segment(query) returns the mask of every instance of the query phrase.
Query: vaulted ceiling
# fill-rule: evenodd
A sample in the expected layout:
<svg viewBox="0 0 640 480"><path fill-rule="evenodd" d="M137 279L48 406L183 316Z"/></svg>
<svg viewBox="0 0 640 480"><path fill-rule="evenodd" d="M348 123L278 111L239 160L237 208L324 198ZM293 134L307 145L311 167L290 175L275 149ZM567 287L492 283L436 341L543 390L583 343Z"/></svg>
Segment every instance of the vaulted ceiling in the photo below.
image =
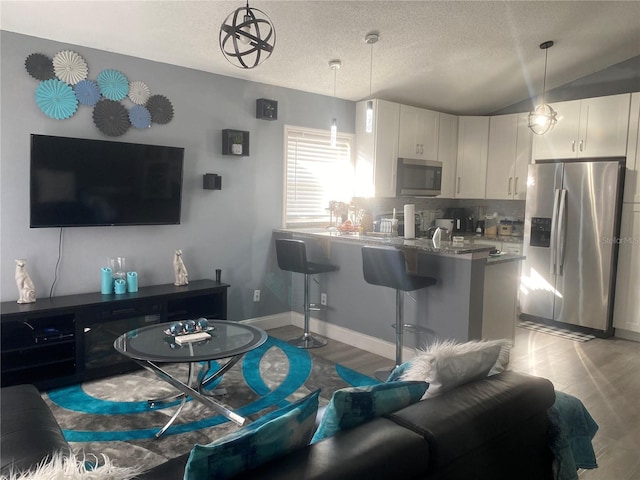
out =
<svg viewBox="0 0 640 480"><path fill-rule="evenodd" d="M556 45L548 51L547 88L552 88L599 71L640 54L640 1L413 1L251 1L249 6L265 11L275 26L277 37L274 53L266 62L251 70L244 70L231 65L222 55L219 46L219 29L228 14L246 3L242 1L56 1L18 1L2 0L0 4L0 29L143 58L238 78L331 96L334 92L334 73L329 67L329 60L340 59L343 67L336 73L335 96L356 101L370 96L457 114L486 114L533 96L541 91L544 66L544 52L538 44L551 39ZM364 42L365 34L378 31L381 40L372 47Z"/></svg>

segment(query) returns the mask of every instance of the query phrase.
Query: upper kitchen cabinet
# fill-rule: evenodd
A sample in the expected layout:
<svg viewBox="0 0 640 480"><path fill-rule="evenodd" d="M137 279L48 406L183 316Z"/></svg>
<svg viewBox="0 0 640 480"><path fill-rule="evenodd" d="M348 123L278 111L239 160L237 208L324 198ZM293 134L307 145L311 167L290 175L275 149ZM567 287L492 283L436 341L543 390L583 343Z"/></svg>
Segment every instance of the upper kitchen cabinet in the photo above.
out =
<svg viewBox="0 0 640 480"><path fill-rule="evenodd" d="M458 121L458 144L456 172L455 198L469 198L480 199L485 198L485 193L488 151L489 129L490 117L482 116L459 116Z"/></svg>
<svg viewBox="0 0 640 480"><path fill-rule="evenodd" d="M532 142L532 133L528 127L528 113L495 116L490 118L486 187L486 199L509 199L524 200L526 196L527 167L531 160Z"/></svg>
<svg viewBox="0 0 640 480"><path fill-rule="evenodd" d="M533 159L542 159L588 158L603 157L618 157L626 155L630 102L630 94L617 95L556 103L551 105L558 115L558 122L551 131L543 135L535 135L533 143Z"/></svg>
<svg viewBox="0 0 640 480"><path fill-rule="evenodd" d="M439 114L438 155L437 160L442 162L441 193L440 197L445 198L454 198L455 193L456 173L456 163L458 140L458 116L441 113Z"/></svg>
<svg viewBox="0 0 640 480"><path fill-rule="evenodd" d="M398 152L398 138L400 105L395 103L377 99L372 101L374 107L373 130L370 134L365 131L366 101L358 102L356 106L356 182L355 195L361 197L395 197L396 189L396 176Z"/></svg>
<svg viewBox="0 0 640 480"><path fill-rule="evenodd" d="M625 179L624 202L640 203L640 177L639 179L640 168L640 92L632 93L629 121L629 126L627 146L626 170Z"/></svg>
<svg viewBox="0 0 640 480"><path fill-rule="evenodd" d="M438 150L438 139L439 113L437 112L405 105L400 105L400 112L398 156L403 158L433 160L437 160Z"/></svg>

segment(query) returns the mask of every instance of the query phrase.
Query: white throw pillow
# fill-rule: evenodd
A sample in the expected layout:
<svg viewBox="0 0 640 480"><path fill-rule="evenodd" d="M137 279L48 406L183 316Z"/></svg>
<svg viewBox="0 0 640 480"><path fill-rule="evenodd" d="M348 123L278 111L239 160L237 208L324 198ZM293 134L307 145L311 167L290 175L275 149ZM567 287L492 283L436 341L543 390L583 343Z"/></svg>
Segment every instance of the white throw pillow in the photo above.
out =
<svg viewBox="0 0 640 480"><path fill-rule="evenodd" d="M422 399L436 396L463 384L506 370L508 366L510 350L512 343L508 340L474 341L463 343L458 343L452 340L445 340L436 342L425 350L418 352L417 356L410 361L408 367L402 375L401 380L410 381L425 381L431 384Z"/></svg>

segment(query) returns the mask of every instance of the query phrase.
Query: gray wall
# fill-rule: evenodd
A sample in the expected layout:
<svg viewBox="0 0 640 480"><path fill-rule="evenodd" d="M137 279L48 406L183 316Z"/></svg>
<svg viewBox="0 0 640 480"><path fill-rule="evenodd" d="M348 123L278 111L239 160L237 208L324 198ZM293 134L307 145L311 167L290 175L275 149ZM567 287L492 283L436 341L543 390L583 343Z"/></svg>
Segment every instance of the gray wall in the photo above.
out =
<svg viewBox="0 0 640 480"><path fill-rule="evenodd" d="M100 291L100 268L110 256L126 256L131 269L138 270L140 286L173 283L172 257L174 249L182 248L190 279L213 278L215 269L222 268L222 281L229 283L229 319L240 320L291 310L285 297L287 278L281 278L273 260L272 228L281 226L283 167L283 128L284 124L327 129L331 117L336 117L342 131L354 133L355 103L346 101L327 101L328 97L265 85L87 48L1 31L1 49L0 240L0 299L7 302L18 299L14 277L14 258L25 258L39 298L47 297L56 276L60 228L29 229L29 135L33 133L185 147L182 224L178 226L66 228L62 232L61 257L53 296ZM121 137L111 138L101 134L93 124L90 107L80 106L77 113L68 120L52 120L39 110L34 100L37 81L28 75L24 67L26 56L37 52L52 56L66 48L81 54L89 66L89 78L94 79L101 70L111 68L121 71L130 79L146 82L153 94L164 94L173 104L175 115L170 123L145 130L131 129ZM250 157L230 157L221 155L221 130L227 128L249 130L251 136ZM255 119L255 100L262 97L278 100L279 119L273 122ZM222 174L222 191L202 190L203 173ZM261 303L252 303L253 289L262 289ZM256 81L260 78L259 66L255 71Z"/></svg>

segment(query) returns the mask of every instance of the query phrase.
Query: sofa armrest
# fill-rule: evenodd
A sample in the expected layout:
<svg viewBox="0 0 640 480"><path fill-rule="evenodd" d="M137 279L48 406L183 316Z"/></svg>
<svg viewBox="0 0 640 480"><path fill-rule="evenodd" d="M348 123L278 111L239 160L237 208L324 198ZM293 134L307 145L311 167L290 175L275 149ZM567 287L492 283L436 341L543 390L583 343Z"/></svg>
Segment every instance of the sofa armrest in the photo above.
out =
<svg viewBox="0 0 640 480"><path fill-rule="evenodd" d="M0 448L1 464L0 473L7 476L11 470L18 471L26 470L34 466L47 457L61 451L66 455L71 455L71 450L63 435L58 423L37 389L32 385L17 385L0 389L0 423L1 443Z"/></svg>
<svg viewBox="0 0 640 480"><path fill-rule="evenodd" d="M506 444L521 437L525 441L530 441L530 437L535 437L535 443L546 450L546 410L553 405L555 394L553 384L545 379L509 371L460 386L439 396L431 398L405 408L388 416L391 420L423 436L428 441L430 448L430 471L441 469L470 453L484 449L496 439ZM532 432L530 422L533 418L537 424L543 423L537 430Z"/></svg>

